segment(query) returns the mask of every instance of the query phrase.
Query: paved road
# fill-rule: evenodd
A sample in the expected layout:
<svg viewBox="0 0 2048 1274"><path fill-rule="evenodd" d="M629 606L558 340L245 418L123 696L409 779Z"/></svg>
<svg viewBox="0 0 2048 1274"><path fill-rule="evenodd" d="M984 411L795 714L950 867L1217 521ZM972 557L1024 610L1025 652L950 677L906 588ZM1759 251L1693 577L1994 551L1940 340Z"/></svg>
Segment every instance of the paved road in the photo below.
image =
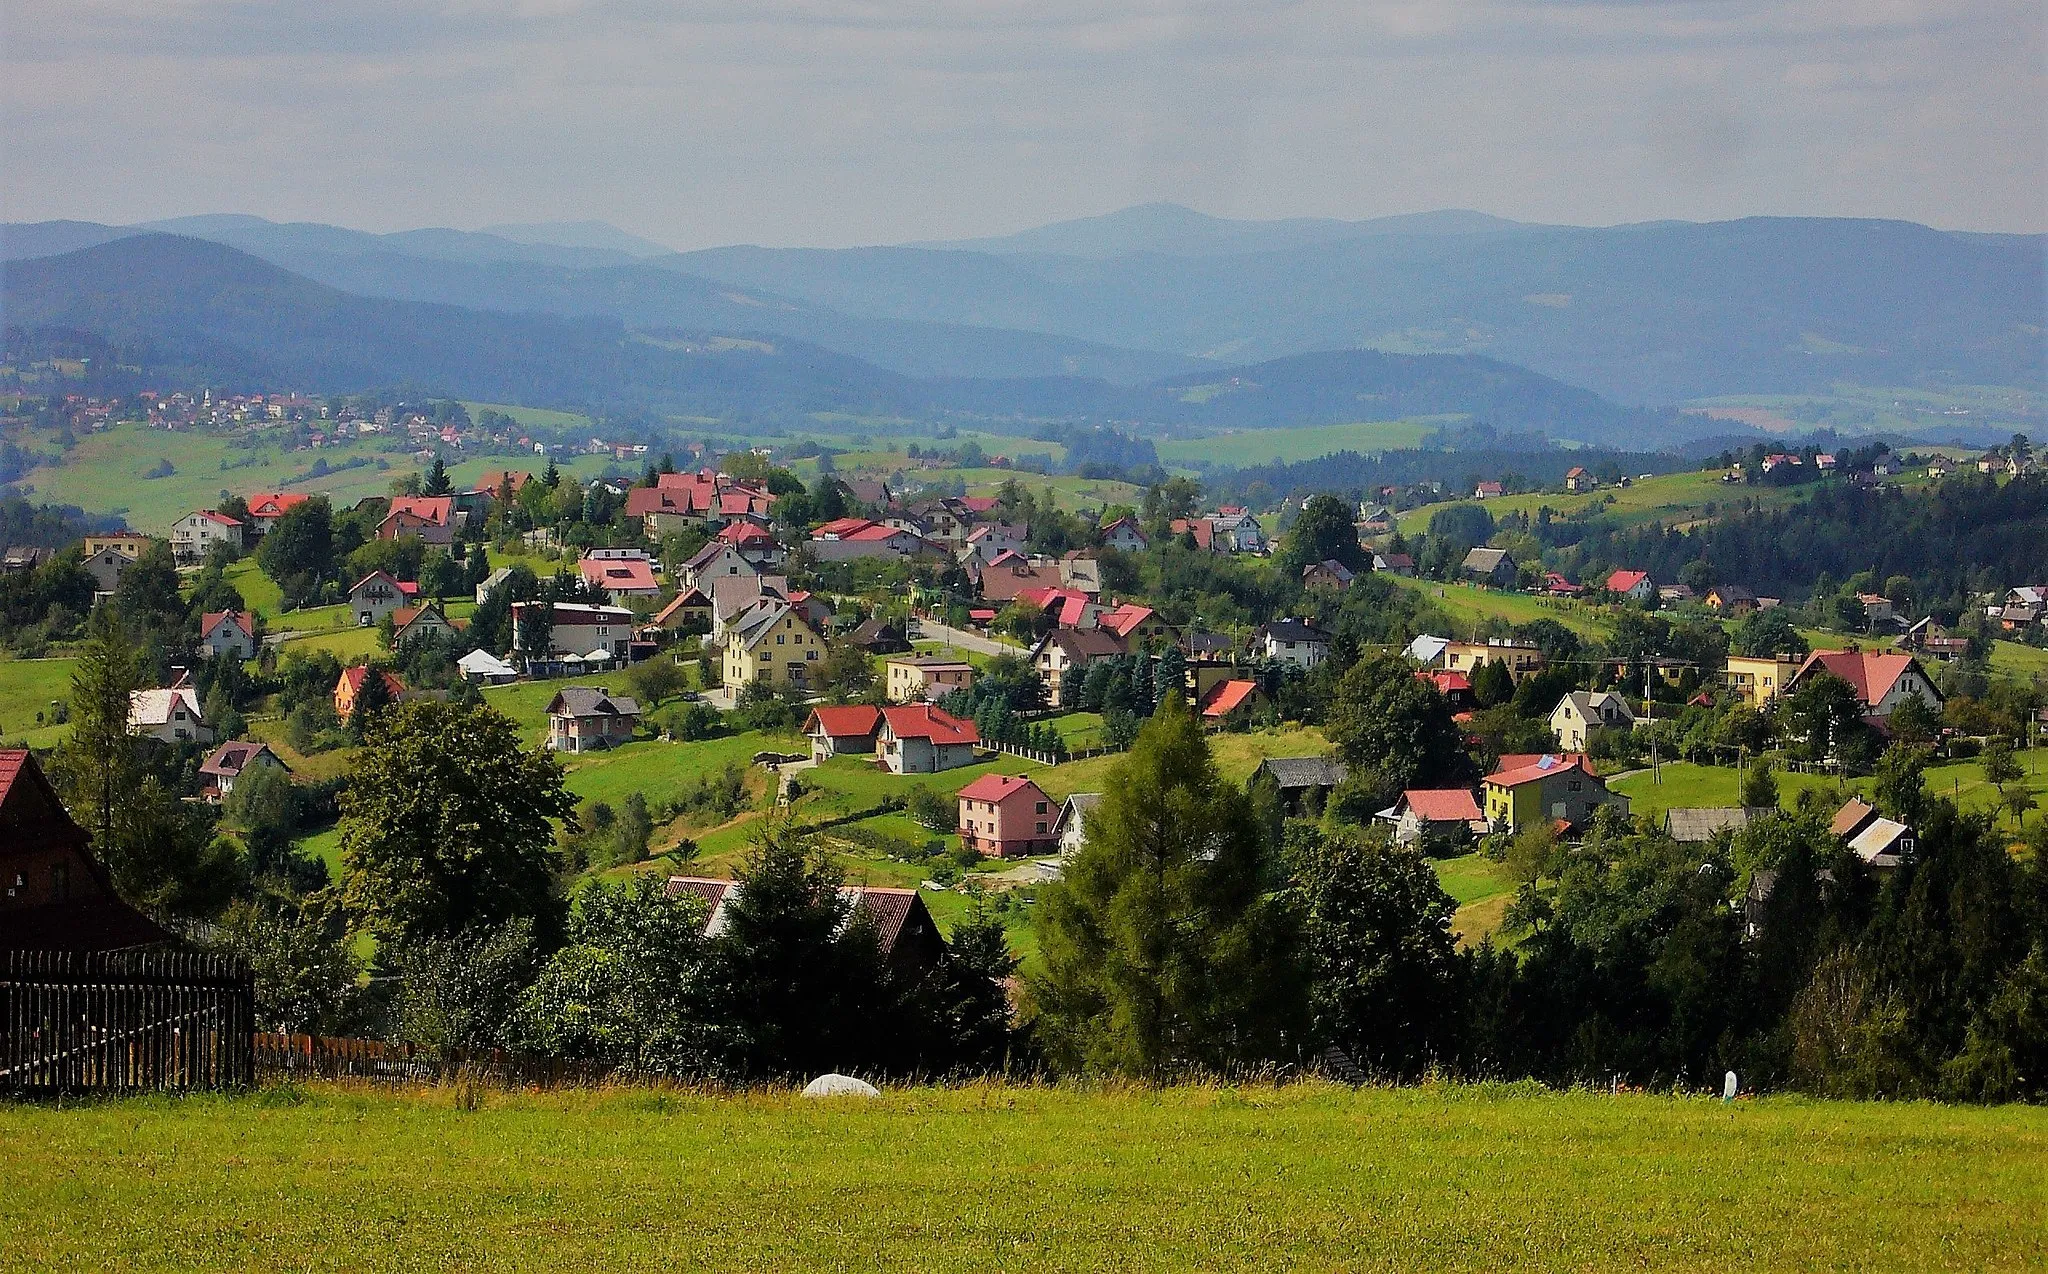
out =
<svg viewBox="0 0 2048 1274"><path fill-rule="evenodd" d="M972 652L993 656L1005 655L1024 656L1030 653L1024 647L998 642L969 631L952 628L932 620L915 620L914 630L910 635L913 640L938 640Z"/></svg>

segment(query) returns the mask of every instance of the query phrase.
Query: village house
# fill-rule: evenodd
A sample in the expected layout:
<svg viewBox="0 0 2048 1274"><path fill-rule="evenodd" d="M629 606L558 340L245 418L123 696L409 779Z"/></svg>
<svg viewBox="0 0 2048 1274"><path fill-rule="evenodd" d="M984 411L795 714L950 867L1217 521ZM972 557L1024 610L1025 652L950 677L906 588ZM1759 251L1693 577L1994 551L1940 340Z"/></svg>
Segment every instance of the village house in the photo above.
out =
<svg viewBox="0 0 2048 1274"><path fill-rule="evenodd" d="M1573 493L1581 493L1597 489L1598 483L1591 473L1582 466L1573 466L1565 475L1564 484L1567 491Z"/></svg>
<svg viewBox="0 0 2048 1274"><path fill-rule="evenodd" d="M1407 553L1375 552L1373 555L1372 568L1375 573L1384 573L1402 577L1414 577L1416 570L1413 556Z"/></svg>
<svg viewBox="0 0 2048 1274"><path fill-rule="evenodd" d="M873 705L821 706L812 709L803 726L803 732L811 741L813 762L821 764L835 755L874 754L882 719L881 710Z"/></svg>
<svg viewBox="0 0 2048 1274"><path fill-rule="evenodd" d="M845 637L846 643L873 657L909 652L913 648L901 629L878 617L871 617L853 628Z"/></svg>
<svg viewBox="0 0 2048 1274"><path fill-rule="evenodd" d="M208 612L202 616L199 631L199 647L211 657L229 656L242 660L254 659L258 646L254 617L242 611Z"/></svg>
<svg viewBox="0 0 2048 1274"><path fill-rule="evenodd" d="M366 680L372 670L363 664L342 669L332 695L335 714L342 722L348 722L354 714L356 704ZM396 674L386 670L379 670L390 702L396 704L409 693L404 683Z"/></svg>
<svg viewBox="0 0 2048 1274"><path fill-rule="evenodd" d="M556 693L547 708L549 727L545 745L550 750L576 753L607 749L631 741L641 715L640 705L630 697L614 696L604 687L566 686Z"/></svg>
<svg viewBox="0 0 2048 1274"><path fill-rule="evenodd" d="M1302 621L1294 619L1284 619L1260 626L1254 633L1254 650L1261 658L1306 670L1318 667L1328 656L1332 638L1329 634Z"/></svg>
<svg viewBox="0 0 2048 1274"><path fill-rule="evenodd" d="M886 660L884 681L886 696L890 702L902 704L933 702L949 692L970 688L974 679L973 665L962 659L949 659L933 655Z"/></svg>
<svg viewBox="0 0 2048 1274"><path fill-rule="evenodd" d="M1393 806L1379 812L1374 818L1391 826L1395 843L1406 846L1427 845L1443 847L1460 845L1490 830L1472 790L1460 789L1413 789L1404 791Z"/></svg>
<svg viewBox="0 0 2048 1274"><path fill-rule="evenodd" d="M268 533L287 512L313 498L309 492L265 492L248 495L245 502L249 511L249 530L251 539L259 539Z"/></svg>
<svg viewBox="0 0 2048 1274"><path fill-rule="evenodd" d="M1565 695L1550 714L1549 724L1562 749L1568 752L1584 751L1590 732L1599 729L1631 729L1635 724L1635 718L1624 697L1612 692L1573 691Z"/></svg>
<svg viewBox="0 0 2048 1274"><path fill-rule="evenodd" d="M1348 777L1348 765L1334 757L1318 756L1270 757L1263 760L1253 776L1253 784L1269 783L1279 796L1283 812L1290 816L1319 816L1323 803L1331 792Z"/></svg>
<svg viewBox="0 0 2048 1274"><path fill-rule="evenodd" d="M89 534L83 537L81 551L84 557L89 558L106 549L113 549L132 562L139 559L142 554L154 541L153 537L139 532L126 531Z"/></svg>
<svg viewBox="0 0 2048 1274"><path fill-rule="evenodd" d="M1496 638L1483 641L1449 641L1444 643L1439 658L1442 669L1473 674L1488 662L1499 661L1505 664L1512 678L1517 681L1543 670L1548 662L1541 647L1532 642Z"/></svg>
<svg viewBox="0 0 2048 1274"><path fill-rule="evenodd" d="M382 570L377 570L357 581L349 590L350 611L359 627L374 627L388 614L407 604L417 595L418 587L415 582L401 582Z"/></svg>
<svg viewBox="0 0 2048 1274"><path fill-rule="evenodd" d="M452 636L466 626L466 621L448 619L438 599L430 599L417 607L401 607L391 612L393 627L391 648L395 650L413 642L428 638Z"/></svg>
<svg viewBox="0 0 2048 1274"><path fill-rule="evenodd" d="M1758 598L1748 587L1737 584L1717 584L1709 589L1705 598L1705 603L1709 609L1727 615L1736 616L1748 614L1758 608Z"/></svg>
<svg viewBox="0 0 2048 1274"><path fill-rule="evenodd" d="M1102 800L1102 793L1074 793L1063 804L1055 828L1060 857L1069 857L1080 850L1086 840L1088 819Z"/></svg>
<svg viewBox="0 0 2048 1274"><path fill-rule="evenodd" d="M1358 531L1367 534L1380 534L1391 532L1394 527L1394 513L1386 504L1365 502L1360 505L1359 521L1354 525Z"/></svg>
<svg viewBox="0 0 2048 1274"><path fill-rule="evenodd" d="M1143 553L1149 548L1149 540L1133 515L1123 515L1100 529L1101 540L1104 547L1127 553Z"/></svg>
<svg viewBox="0 0 2048 1274"><path fill-rule="evenodd" d="M1069 678L1082 676L1088 667L1098 659L1123 655L1126 650L1125 643L1113 633L1104 631L1055 628L1046 633L1032 649L1029 659L1044 684L1047 701L1054 705L1060 704Z"/></svg>
<svg viewBox="0 0 2048 1274"><path fill-rule="evenodd" d="M887 970L912 985L937 965L945 954L945 942L917 890L843 884L838 894L851 910L871 924ZM706 903L705 935L717 937L731 925L731 905L740 897L745 884L727 879L671 876L664 887L668 897L696 896Z"/></svg>
<svg viewBox="0 0 2048 1274"><path fill-rule="evenodd" d="M1487 480L1479 482L1475 487L1473 499L1485 500L1502 496L1504 492L1504 485L1498 481Z"/></svg>
<svg viewBox="0 0 2048 1274"><path fill-rule="evenodd" d="M633 613L622 608L576 603L515 602L510 607L513 632L513 650L532 661L547 662L574 655L582 659L623 660L629 656L634 620ZM534 625L526 617L531 610L545 608L549 621L546 649L535 649L528 646L529 631Z"/></svg>
<svg viewBox="0 0 2048 1274"><path fill-rule="evenodd" d="M1256 714L1270 705L1270 701L1255 681L1240 679L1223 679L1218 681L1198 700L1198 715L1205 729L1214 730L1247 728Z"/></svg>
<svg viewBox="0 0 2048 1274"><path fill-rule="evenodd" d="M1256 516L1241 508L1227 506L1210 519L1213 537L1231 552L1241 554L1262 554L1266 547L1262 527Z"/></svg>
<svg viewBox="0 0 2048 1274"><path fill-rule="evenodd" d="M746 560L760 569L778 569L787 557L786 551L771 531L753 520L736 518L727 522L714 536L714 541L729 544Z"/></svg>
<svg viewBox="0 0 2048 1274"><path fill-rule="evenodd" d="M1760 710L1786 691L1802 662L1799 658L1784 656L1755 657L1731 655L1726 658L1722 680L1725 687L1737 693L1749 707Z"/></svg>
<svg viewBox="0 0 2048 1274"><path fill-rule="evenodd" d="M1604 780L1593 774L1584 757L1547 755L1512 768L1506 768L1510 758L1502 757L1503 769L1485 778L1485 816L1490 826L1513 833L1546 822L1565 830L1583 829L1599 806L1613 804L1627 814L1628 799L1608 791Z"/></svg>
<svg viewBox="0 0 2048 1274"><path fill-rule="evenodd" d="M118 587L120 579L135 562L116 547L107 547L82 560L81 567L94 579L95 599L103 600L113 595Z"/></svg>
<svg viewBox="0 0 2048 1274"><path fill-rule="evenodd" d="M419 497L400 496L392 499L389 510L378 526L376 538L387 541L408 538L419 538L430 544L445 546L453 543L467 516L456 508L454 498L449 496Z"/></svg>
<svg viewBox="0 0 2048 1274"><path fill-rule="evenodd" d="M1177 633L1152 608L1132 603L1125 603L1115 607L1102 610L1094 618L1095 628L1116 636L1130 650L1161 650L1176 643Z"/></svg>
<svg viewBox="0 0 2048 1274"><path fill-rule="evenodd" d="M1656 585L1647 572L1619 568L1611 573L1604 584L1606 591L1616 596L1639 602L1648 601L1656 595Z"/></svg>
<svg viewBox="0 0 2048 1274"><path fill-rule="evenodd" d="M202 795L209 801L216 803L230 794L239 776L251 767L271 767L290 775L290 767L263 742L232 741L221 745L208 756L199 768Z"/></svg>
<svg viewBox="0 0 2048 1274"><path fill-rule="evenodd" d="M1917 838L1914 830L1906 824L1880 816L1876 808L1859 798L1851 798L1832 818L1830 830L1869 870L1882 876L1904 864L1914 854Z"/></svg>
<svg viewBox="0 0 2048 1274"><path fill-rule="evenodd" d="M974 722L957 718L927 704L886 707L882 711L883 721L877 733L876 750L884 765L895 774L936 773L973 763L980 738Z"/></svg>
<svg viewBox="0 0 2048 1274"><path fill-rule="evenodd" d="M1171 520L1169 528L1174 539L1189 541L1195 549L1202 551L1223 551L1225 546L1218 541L1212 520L1205 518L1179 518Z"/></svg>
<svg viewBox="0 0 2048 1274"><path fill-rule="evenodd" d="M474 591L474 601L480 606L486 603L492 594L511 577L512 572L510 567L499 567L494 569L479 583Z"/></svg>
<svg viewBox="0 0 2048 1274"><path fill-rule="evenodd" d="M72 819L28 749L0 749L0 880L0 950L101 951L146 947L171 942L171 935L120 899L104 866L90 853L88 834Z"/></svg>
<svg viewBox="0 0 2048 1274"><path fill-rule="evenodd" d="M709 633L713 619L713 607L711 599L702 591L694 587L685 587L653 617L653 627L664 632L698 634Z"/></svg>
<svg viewBox="0 0 2048 1274"><path fill-rule="evenodd" d="M764 597L737 617L723 641L723 676L725 685L736 689L757 682L771 686L809 687L813 682L818 662L825 657L825 639L787 599Z"/></svg>
<svg viewBox="0 0 2048 1274"><path fill-rule="evenodd" d="M226 544L238 550L244 547L244 527L241 521L213 510L199 510L181 517L172 525L171 540L174 558L180 565L192 565L201 562L215 544Z"/></svg>
<svg viewBox="0 0 2048 1274"><path fill-rule="evenodd" d="M1051 798L1029 778L990 773L976 779L958 792L959 832L963 847L989 857L1001 858L1054 853L1060 845L1056 825L1060 814Z"/></svg>
<svg viewBox="0 0 2048 1274"><path fill-rule="evenodd" d="M1352 571L1342 563L1333 559L1326 559L1303 568L1303 587L1308 588L1330 588L1340 590L1349 588L1355 577Z"/></svg>
<svg viewBox="0 0 2048 1274"><path fill-rule="evenodd" d="M1519 577L1519 566L1506 549L1480 547L1471 549L1463 561L1461 568L1464 575L1486 585L1498 588L1512 588Z"/></svg>
<svg viewBox="0 0 2048 1274"><path fill-rule="evenodd" d="M722 578L742 578L761 574L759 568L742 554L736 546L725 541L711 540L685 562L681 569L682 582L686 587L695 588L710 594L712 580Z"/></svg>
<svg viewBox="0 0 2048 1274"><path fill-rule="evenodd" d="M618 550L595 550L585 555L579 562L579 574L585 584L603 589L609 601L616 605L630 598L657 599L663 589L655 575L653 561L640 551ZM631 552L633 556L622 555Z"/></svg>
<svg viewBox="0 0 2048 1274"><path fill-rule="evenodd" d="M130 692L129 733L169 743L185 742L212 743L214 738L213 727L204 718L195 689L182 683L169 688L145 689Z"/></svg>
<svg viewBox="0 0 2048 1274"><path fill-rule="evenodd" d="M1906 654L1852 650L1812 651L1786 686L1786 693L1795 693L1812 678L1825 674L1836 676L1849 684L1868 719L1888 718L1906 698L1916 697L1937 716L1943 710L1944 698L1914 657Z"/></svg>

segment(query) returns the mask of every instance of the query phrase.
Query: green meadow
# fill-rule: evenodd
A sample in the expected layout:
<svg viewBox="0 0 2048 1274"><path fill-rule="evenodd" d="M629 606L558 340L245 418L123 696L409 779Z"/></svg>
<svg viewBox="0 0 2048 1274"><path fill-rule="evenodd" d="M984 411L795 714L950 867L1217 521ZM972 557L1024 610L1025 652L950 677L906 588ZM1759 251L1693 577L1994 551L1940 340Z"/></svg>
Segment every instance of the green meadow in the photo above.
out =
<svg viewBox="0 0 2048 1274"><path fill-rule="evenodd" d="M1251 467L1277 460L1292 463L1347 450L1365 453L1416 447L1438 424L1437 419L1420 419L1350 423L1334 425L1238 430L1201 437L1175 438L1155 444L1161 463L1173 467L1208 466Z"/></svg>
<svg viewBox="0 0 2048 1274"><path fill-rule="evenodd" d="M888 1090L880 1099L808 1101L780 1089L722 1096L690 1090L628 1089L528 1093L316 1087L221 1097L143 1098L65 1106L0 1106L0 1193L10 1204L0 1235L0 1270L566 1270L1191 1271L1218 1270L2023 1270L2048 1262L2048 1111L1774 1098L1740 1101L1452 1085L1359 1090L1311 1081L1288 1086L1050 1087L995 1083Z"/></svg>

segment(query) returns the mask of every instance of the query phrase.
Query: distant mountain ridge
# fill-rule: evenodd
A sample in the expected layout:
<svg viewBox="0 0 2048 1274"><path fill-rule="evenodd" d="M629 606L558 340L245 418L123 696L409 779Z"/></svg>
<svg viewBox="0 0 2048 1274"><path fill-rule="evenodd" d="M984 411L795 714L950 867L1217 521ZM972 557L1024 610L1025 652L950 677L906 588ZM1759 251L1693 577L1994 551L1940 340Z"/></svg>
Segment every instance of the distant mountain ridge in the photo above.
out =
<svg viewBox="0 0 2048 1274"><path fill-rule="evenodd" d="M479 232L524 244L597 249L621 252L634 257L653 257L673 254L675 250L668 246L623 230L607 222L594 220L529 223L503 223L481 227Z"/></svg>
<svg viewBox="0 0 2048 1274"><path fill-rule="evenodd" d="M999 254L1040 254L1100 259L1145 253L1173 256L1226 256L1280 250L1389 234L1426 235L1488 233L1540 228L1468 210L1441 210L1357 220L1314 218L1247 220L1214 217L1174 203L1154 202L1095 216L1059 222L1002 236L913 243L904 247Z"/></svg>
<svg viewBox="0 0 2048 1274"><path fill-rule="evenodd" d="M932 421L974 420L1017 433L1045 421L1118 422L1143 434L1175 425L1242 428L1283 423L1330 423L1438 414L1471 416L1506 432L1538 431L1596 442L1633 442L1709 427L1676 414L1620 407L1590 392L1484 357L1341 351L1175 376L1137 387L1072 376L1028 378L911 378L820 347L754 330L695 331L627 326L612 318L486 312L442 304L351 295L216 242L167 235L128 236L64 255L7 263L0 278L10 326L98 333L157 366L193 369L216 383L262 382L330 393L403 384L451 396L531 405L759 420L824 412Z"/></svg>

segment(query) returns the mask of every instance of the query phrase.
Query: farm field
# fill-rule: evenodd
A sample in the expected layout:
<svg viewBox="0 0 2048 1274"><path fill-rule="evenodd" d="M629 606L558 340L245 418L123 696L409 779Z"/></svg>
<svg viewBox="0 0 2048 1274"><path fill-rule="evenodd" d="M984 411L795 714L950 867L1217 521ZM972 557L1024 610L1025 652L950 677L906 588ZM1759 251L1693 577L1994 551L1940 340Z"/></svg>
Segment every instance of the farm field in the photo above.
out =
<svg viewBox="0 0 2048 1274"><path fill-rule="evenodd" d="M1533 516L1546 505L1559 515L1576 513L1595 503L1611 500L1609 511L1626 523L1661 519L1667 522L1682 522L1710 516L1707 505L1720 509L1749 496L1768 507L1793 503L1806 488L1753 486L1721 483L1719 471L1664 474L1634 481L1627 488L1611 487L1588 493L1538 493L1503 496L1484 501L1464 500L1433 504L1404 512L1398 516L1399 530L1410 535L1426 531L1430 518L1439 510L1461 503L1484 508L1496 518L1515 511Z"/></svg>
<svg viewBox="0 0 2048 1274"><path fill-rule="evenodd" d="M1248 467L1266 464L1276 458L1283 462L1299 462L1347 450L1366 453L1415 447L1447 417L1364 422L1335 425L1236 430L1198 438L1176 438L1156 443L1155 448L1163 465L1185 469L1210 466Z"/></svg>
<svg viewBox="0 0 2048 1274"><path fill-rule="evenodd" d="M1440 582L1412 577L1388 576L1396 585L1422 592L1449 615L1458 631L1444 636L1465 636L1496 617L1516 626L1546 618L1561 623L1588 640L1605 641L1611 634L1611 624L1602 609L1577 601L1484 589L1468 584Z"/></svg>
<svg viewBox="0 0 2048 1274"><path fill-rule="evenodd" d="M0 1269L238 1269L804 1270L1643 1269L2025 1269L2048 1259L2041 1215L2048 1202L2048 1110L1775 1099L1720 1101L1454 1085L1362 1090L1308 1082L1287 1087L1069 1088L990 1084L893 1090L873 1101L809 1102L781 1090L720 1097L681 1089L482 1095L478 1109L460 1110L448 1088L393 1092L321 1086L232 1097L144 1098L71 1106L0 1106L0 1187L11 1204Z"/></svg>
<svg viewBox="0 0 2048 1274"><path fill-rule="evenodd" d="M50 719L52 701L68 701L71 694L71 682L76 660L69 658L21 659L0 657L0 739L42 750L55 746L69 730ZM44 724L37 725L37 713L44 715Z"/></svg>
<svg viewBox="0 0 2048 1274"><path fill-rule="evenodd" d="M124 513L131 527L155 534L167 534L172 523L191 510L216 504L220 491L248 492L281 489L329 494L338 506L369 496L387 494L391 482L419 468L406 453L380 451L373 443L353 442L311 451L285 451L275 446L243 447L216 433L155 431L139 425L124 425L80 439L61 466L34 469L27 478L37 500L76 505L93 513ZM318 459L333 468L360 457L372 463L300 481ZM177 472L167 477L146 480L142 475L161 459L169 460Z"/></svg>
<svg viewBox="0 0 2048 1274"><path fill-rule="evenodd" d="M1742 773L1731 767L1697 765L1687 762L1664 763L1660 784L1645 770L1611 784L1614 791L1630 797L1632 814L1656 817L1671 808L1727 807L1737 805ZM1956 800L1964 811L1992 810L1998 799L1997 789L1985 780L1981 763L1972 760L1930 765L1923 774L1928 792ZM2027 774L2022 781L2041 804L2048 807L2048 747L2016 751L2015 757ZM1803 789L1832 789L1838 781L1834 776L1777 771L1775 775L1782 804L1791 805ZM1852 791L1867 794L1873 781L1868 778L1850 778L1845 786Z"/></svg>

